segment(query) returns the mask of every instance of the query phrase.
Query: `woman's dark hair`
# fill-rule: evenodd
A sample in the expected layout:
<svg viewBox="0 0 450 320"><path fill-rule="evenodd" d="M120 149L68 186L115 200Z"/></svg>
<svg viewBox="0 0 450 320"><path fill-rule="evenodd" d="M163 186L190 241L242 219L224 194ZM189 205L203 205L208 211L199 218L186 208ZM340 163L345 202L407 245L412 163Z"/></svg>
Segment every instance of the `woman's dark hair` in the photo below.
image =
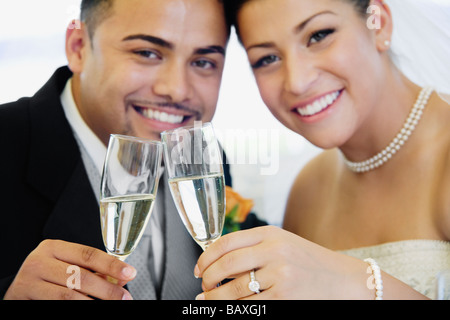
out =
<svg viewBox="0 0 450 320"><path fill-rule="evenodd" d="M367 10L370 4L370 0L340 0L343 1L347 1L353 3L355 7L360 14L364 16L367 14Z"/></svg>
<svg viewBox="0 0 450 320"><path fill-rule="evenodd" d="M224 3L227 20L230 24L234 26L238 35L239 35L239 29L237 23L237 16L242 7L247 3L251 1L257 1L255 0L225 0ZM334 0L337 1L343 1L352 3L357 11L363 16L367 15L367 10L370 4L370 0Z"/></svg>

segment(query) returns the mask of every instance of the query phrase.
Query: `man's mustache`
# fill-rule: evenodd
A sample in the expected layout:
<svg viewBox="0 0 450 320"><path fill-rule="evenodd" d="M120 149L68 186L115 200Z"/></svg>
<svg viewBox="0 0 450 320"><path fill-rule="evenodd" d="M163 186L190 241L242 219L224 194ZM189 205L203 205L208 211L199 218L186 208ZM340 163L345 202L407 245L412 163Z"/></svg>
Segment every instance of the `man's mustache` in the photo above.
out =
<svg viewBox="0 0 450 320"><path fill-rule="evenodd" d="M133 106L138 107L145 108L149 108L153 106L155 107L166 108L173 108L177 110L183 111L196 116L201 116L201 113L197 110L183 104L170 102L159 102L143 100L134 100L130 102Z"/></svg>

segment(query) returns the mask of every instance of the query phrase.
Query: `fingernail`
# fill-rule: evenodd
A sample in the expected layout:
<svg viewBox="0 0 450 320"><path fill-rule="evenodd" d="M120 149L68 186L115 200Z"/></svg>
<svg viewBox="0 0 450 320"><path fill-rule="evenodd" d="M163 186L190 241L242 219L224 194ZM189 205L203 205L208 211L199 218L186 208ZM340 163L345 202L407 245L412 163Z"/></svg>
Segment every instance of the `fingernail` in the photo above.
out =
<svg viewBox="0 0 450 320"><path fill-rule="evenodd" d="M204 293L200 293L202 294L197 295L195 299L196 300L205 300L205 296Z"/></svg>
<svg viewBox="0 0 450 320"><path fill-rule="evenodd" d="M133 300L133 299L129 292L125 292L122 298L122 300Z"/></svg>
<svg viewBox="0 0 450 320"><path fill-rule="evenodd" d="M198 266L196 263L194 270L194 274L195 278L198 278L196 279L200 278L200 271Z"/></svg>
<svg viewBox="0 0 450 320"><path fill-rule="evenodd" d="M135 277L136 275L136 269L130 266L129 266L122 269L122 275L126 277L127 279L131 279Z"/></svg>

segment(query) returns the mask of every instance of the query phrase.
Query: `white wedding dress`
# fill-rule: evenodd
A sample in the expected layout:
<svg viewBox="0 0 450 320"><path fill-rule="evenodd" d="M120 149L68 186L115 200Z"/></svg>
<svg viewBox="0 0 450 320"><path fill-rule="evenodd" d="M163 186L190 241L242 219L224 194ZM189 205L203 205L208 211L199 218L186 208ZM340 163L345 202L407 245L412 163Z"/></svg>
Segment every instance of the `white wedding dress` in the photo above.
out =
<svg viewBox="0 0 450 320"><path fill-rule="evenodd" d="M422 86L432 86L438 93L450 95L450 0L385 0L391 10L394 23L394 30L392 39L391 56L394 62L403 73L414 82ZM382 270L407 284L419 292L432 299L436 299L436 279L440 271L450 271L450 242L429 240L408 240L367 247L357 248L340 252L363 260L370 257L376 260ZM440 95L444 100L448 101L448 96ZM450 295L448 292L444 299L450 299Z"/></svg>
<svg viewBox="0 0 450 320"><path fill-rule="evenodd" d="M407 284L414 289L432 299L436 299L437 283L437 276L441 271L450 270L450 242L433 240L405 240L407 241L392 242L379 245L365 247L341 251L340 252L362 260L368 258L372 258L376 260L382 270L387 273ZM443 299L450 299L450 296L444 296Z"/></svg>

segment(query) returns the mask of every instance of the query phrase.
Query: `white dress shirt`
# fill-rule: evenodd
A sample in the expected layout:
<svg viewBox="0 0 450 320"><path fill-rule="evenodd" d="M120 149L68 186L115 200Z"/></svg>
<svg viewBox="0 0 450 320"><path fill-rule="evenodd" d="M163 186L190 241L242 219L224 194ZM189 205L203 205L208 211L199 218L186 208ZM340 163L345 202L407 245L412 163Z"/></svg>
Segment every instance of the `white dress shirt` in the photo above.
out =
<svg viewBox="0 0 450 320"><path fill-rule="evenodd" d="M106 146L102 142L84 121L75 103L72 92L72 79L69 79L61 95L61 102L67 119L73 130L78 136L98 170L100 176L102 175L103 165L107 150Z"/></svg>

